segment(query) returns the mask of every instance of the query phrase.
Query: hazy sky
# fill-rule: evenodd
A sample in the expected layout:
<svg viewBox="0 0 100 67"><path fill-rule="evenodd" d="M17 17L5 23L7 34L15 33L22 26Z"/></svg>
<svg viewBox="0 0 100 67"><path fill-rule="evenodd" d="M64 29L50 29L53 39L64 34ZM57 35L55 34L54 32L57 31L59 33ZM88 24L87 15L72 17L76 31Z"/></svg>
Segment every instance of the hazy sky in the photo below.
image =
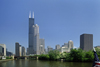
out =
<svg viewBox="0 0 100 67"><path fill-rule="evenodd" d="M28 30L29 18L29 14L30 10L32 13L34 10L35 24L39 24L39 28L40 38L44 38L45 40L45 47L50 46L54 48L55 48L55 45L58 44L62 45L70 40L72 40L74 44L75 47L79 47L80 45L80 35L84 33L93 34L93 46L100 45L100 0L0 0L0 43L2 44L6 44L7 49L12 52L15 53L15 42L19 42L20 44L26 48L28 47Z"/></svg>

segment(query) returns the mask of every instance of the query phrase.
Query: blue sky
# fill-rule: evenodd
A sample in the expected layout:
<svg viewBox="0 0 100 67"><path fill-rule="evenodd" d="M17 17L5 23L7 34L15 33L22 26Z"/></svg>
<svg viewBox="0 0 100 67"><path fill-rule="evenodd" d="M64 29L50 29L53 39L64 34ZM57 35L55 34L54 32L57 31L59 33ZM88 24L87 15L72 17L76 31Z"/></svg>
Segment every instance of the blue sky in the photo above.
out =
<svg viewBox="0 0 100 67"><path fill-rule="evenodd" d="M93 34L93 46L100 45L100 0L15 0L0 0L0 43L2 44L6 44L7 49L12 52L15 53L15 42L19 42L20 44L26 48L28 47L28 25L29 21L28 16L29 18L29 13L30 11L34 11L35 23L39 25L40 38L44 38L45 40L45 47L50 46L54 48L55 48L55 45L58 44L62 45L70 40L72 40L74 44L75 47L79 47L80 45L80 35L84 33Z"/></svg>

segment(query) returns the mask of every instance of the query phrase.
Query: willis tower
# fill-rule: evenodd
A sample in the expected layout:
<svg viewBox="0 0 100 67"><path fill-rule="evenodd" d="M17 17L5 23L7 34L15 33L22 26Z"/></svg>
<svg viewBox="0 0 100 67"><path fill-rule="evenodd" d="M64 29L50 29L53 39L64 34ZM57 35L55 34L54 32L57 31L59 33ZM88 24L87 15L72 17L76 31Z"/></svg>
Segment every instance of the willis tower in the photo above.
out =
<svg viewBox="0 0 100 67"><path fill-rule="evenodd" d="M29 44L27 49L27 53L28 55L33 54L37 54L38 56L40 52L39 51L39 26L36 24L34 24L34 12L32 17L31 18L31 13L30 11L29 18Z"/></svg>

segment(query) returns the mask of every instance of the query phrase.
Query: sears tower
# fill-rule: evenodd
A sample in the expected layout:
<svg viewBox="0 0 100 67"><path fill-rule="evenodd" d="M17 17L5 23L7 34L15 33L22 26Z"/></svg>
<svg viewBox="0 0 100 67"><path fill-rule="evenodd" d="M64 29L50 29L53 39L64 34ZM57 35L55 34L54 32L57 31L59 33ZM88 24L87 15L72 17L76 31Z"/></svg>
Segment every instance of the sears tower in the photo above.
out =
<svg viewBox="0 0 100 67"><path fill-rule="evenodd" d="M27 49L27 53L30 54L39 54L40 53L39 50L39 26L36 24L34 24L34 12L32 17L31 18L31 13L30 11L29 18L29 45Z"/></svg>

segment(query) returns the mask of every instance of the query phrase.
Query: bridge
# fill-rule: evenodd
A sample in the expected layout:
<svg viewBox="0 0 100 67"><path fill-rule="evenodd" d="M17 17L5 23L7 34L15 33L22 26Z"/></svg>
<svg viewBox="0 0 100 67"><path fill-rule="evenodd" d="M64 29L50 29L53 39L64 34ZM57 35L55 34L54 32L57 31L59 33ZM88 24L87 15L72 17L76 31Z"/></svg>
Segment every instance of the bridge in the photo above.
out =
<svg viewBox="0 0 100 67"><path fill-rule="evenodd" d="M14 56L14 59L38 59L38 57L36 56Z"/></svg>

